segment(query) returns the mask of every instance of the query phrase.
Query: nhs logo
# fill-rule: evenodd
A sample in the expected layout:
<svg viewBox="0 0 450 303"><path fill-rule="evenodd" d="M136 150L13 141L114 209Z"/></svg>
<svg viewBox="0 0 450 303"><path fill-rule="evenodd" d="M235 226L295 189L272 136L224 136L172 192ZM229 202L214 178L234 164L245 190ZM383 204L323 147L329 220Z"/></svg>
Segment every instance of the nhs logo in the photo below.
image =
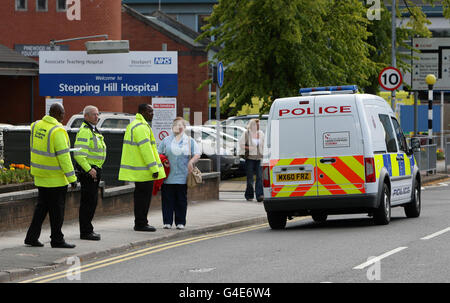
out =
<svg viewBox="0 0 450 303"><path fill-rule="evenodd" d="M172 64L172 58L170 57L155 57L154 60L154 64L166 64L168 65Z"/></svg>

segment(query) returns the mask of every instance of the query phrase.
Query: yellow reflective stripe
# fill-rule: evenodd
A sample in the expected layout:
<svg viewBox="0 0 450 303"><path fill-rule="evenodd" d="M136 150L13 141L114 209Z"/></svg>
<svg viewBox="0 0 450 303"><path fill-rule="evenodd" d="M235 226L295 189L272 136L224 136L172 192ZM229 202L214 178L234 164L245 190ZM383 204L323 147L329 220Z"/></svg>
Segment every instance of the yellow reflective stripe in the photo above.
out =
<svg viewBox="0 0 450 303"><path fill-rule="evenodd" d="M384 166L384 164L383 155L379 154L378 154L374 156L375 164L376 178L378 179L381 171Z"/></svg>
<svg viewBox="0 0 450 303"><path fill-rule="evenodd" d="M341 156L343 157L338 157L351 169L352 169L355 174L357 174L363 181L365 178L365 168L363 164L362 164L356 159L352 156Z"/></svg>
<svg viewBox="0 0 450 303"><path fill-rule="evenodd" d="M321 186L319 182L318 194L323 196L324 195L332 195L332 191L331 193L325 186Z"/></svg>
<svg viewBox="0 0 450 303"><path fill-rule="evenodd" d="M396 158L397 157L397 153L393 154L390 154L391 163L392 171L392 177L400 176L398 161Z"/></svg>
<svg viewBox="0 0 450 303"><path fill-rule="evenodd" d="M274 196L277 197L289 197L292 192L293 191L283 191L283 189L287 186L283 186L283 188Z"/></svg>
<svg viewBox="0 0 450 303"><path fill-rule="evenodd" d="M294 159L280 159L277 164L276 166L290 165Z"/></svg>
<svg viewBox="0 0 450 303"><path fill-rule="evenodd" d="M405 154L404 158L405 170L405 175L410 175L412 174L411 169L411 163L409 157Z"/></svg>
<svg viewBox="0 0 450 303"><path fill-rule="evenodd" d="M315 182L311 188L303 195L305 196L316 196L317 194L317 182Z"/></svg>
<svg viewBox="0 0 450 303"><path fill-rule="evenodd" d="M356 186L352 183L345 177L335 168L331 165L323 165L319 167L332 181L344 191L348 193L351 193L347 191L352 191L352 193L356 193L353 191L356 190L360 193ZM319 192L321 192L325 185L321 185L319 181ZM333 185L335 184L331 184L329 185Z"/></svg>

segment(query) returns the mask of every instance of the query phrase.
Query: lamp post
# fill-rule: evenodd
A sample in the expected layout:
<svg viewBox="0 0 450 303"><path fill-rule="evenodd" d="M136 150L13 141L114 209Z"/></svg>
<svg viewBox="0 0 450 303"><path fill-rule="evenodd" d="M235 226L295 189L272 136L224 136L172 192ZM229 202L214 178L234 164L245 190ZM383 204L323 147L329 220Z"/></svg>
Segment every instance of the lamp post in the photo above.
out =
<svg viewBox="0 0 450 303"><path fill-rule="evenodd" d="M433 99L433 87L436 82L436 77L432 74L428 74L425 79L425 80L428 85L428 137L429 145L431 145L433 140L432 135L432 123L433 113L432 109Z"/></svg>
<svg viewBox="0 0 450 303"><path fill-rule="evenodd" d="M89 41L85 43L85 46L88 54L97 54L120 53L129 53L129 40L108 40L108 34L100 35L81 37L73 38L61 40L51 40L50 43L51 50L55 50L55 45L61 43L90 39L97 38L103 38L106 40L100 41Z"/></svg>

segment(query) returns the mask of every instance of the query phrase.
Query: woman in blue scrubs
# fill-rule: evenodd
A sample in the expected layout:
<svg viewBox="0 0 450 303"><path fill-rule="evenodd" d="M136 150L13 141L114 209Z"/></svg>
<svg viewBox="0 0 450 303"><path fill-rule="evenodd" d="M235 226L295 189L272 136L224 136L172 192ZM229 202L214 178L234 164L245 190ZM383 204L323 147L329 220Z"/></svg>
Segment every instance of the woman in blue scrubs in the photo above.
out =
<svg viewBox="0 0 450 303"><path fill-rule="evenodd" d="M158 147L158 152L166 156L169 160L170 170L169 176L165 179L161 189L163 222L163 229L171 229L175 218L175 225L177 229L184 229L186 224L187 204L187 176L193 169L193 165L197 162L201 155L200 149L194 139L185 134L186 122L182 117L178 117L173 121L172 128L173 134L165 138Z"/></svg>

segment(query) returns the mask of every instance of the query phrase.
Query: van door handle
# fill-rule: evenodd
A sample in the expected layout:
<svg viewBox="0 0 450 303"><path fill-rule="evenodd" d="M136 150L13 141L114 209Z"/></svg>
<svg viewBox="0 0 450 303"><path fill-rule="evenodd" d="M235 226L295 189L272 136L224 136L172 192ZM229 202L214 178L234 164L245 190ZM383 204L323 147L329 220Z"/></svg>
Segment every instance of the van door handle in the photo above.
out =
<svg viewBox="0 0 450 303"><path fill-rule="evenodd" d="M400 161L400 160L404 160L404 156L402 155L397 155L396 159Z"/></svg>
<svg viewBox="0 0 450 303"><path fill-rule="evenodd" d="M320 158L320 163L324 163L322 164L329 163L335 163L336 161L336 159L334 158L322 158L321 160Z"/></svg>

